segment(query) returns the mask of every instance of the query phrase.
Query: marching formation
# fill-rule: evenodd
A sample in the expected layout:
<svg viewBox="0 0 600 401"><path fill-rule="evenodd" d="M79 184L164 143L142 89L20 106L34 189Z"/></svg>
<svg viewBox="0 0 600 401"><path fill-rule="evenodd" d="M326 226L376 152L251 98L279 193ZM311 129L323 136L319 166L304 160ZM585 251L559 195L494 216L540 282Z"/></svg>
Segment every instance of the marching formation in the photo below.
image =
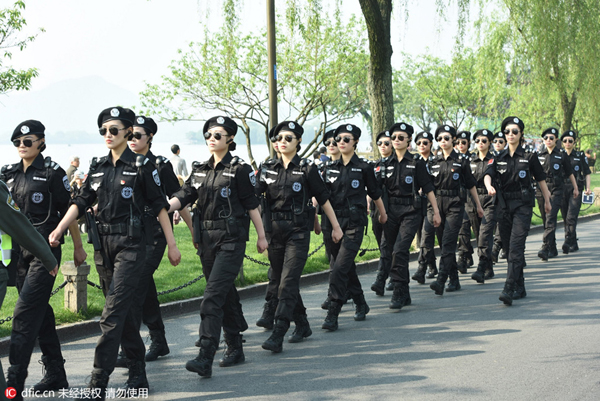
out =
<svg viewBox="0 0 600 401"><path fill-rule="evenodd" d="M17 125L11 138L21 161L2 167L1 177L12 193L13 202L51 246L53 259L15 245L19 296L14 315L7 384L22 394L35 339L39 340L46 376L34 386L35 391L56 390L69 386L55 326L54 313L48 302L60 261L64 232L69 228L74 242L74 261L77 266L86 259L76 221L86 217L89 241L94 246L94 260L106 300L100 321L102 333L97 343L89 386L103 398L112 372L117 366L129 369L125 390L148 388L145 364L170 353L161 316L153 275L165 253L174 267L182 260L173 235L172 213L178 211L191 232L206 280L197 345L199 355L185 364L187 370L209 378L222 331L227 350L218 365L225 368L245 361L242 334L248 327L234 282L242 265L251 221L257 233L256 249L261 253L268 249L269 277L263 313L256 325L272 331L261 347L275 353L282 352L284 340L293 322L295 328L287 341L297 344L313 334L300 291L300 278L308 257L311 231L322 235L330 265L329 288L322 306L327 312L320 328L336 332L341 307L351 299L355 308L354 321L364 321L370 311L354 264L370 217L381 254L377 274L371 288L379 297L392 290L390 310L411 306L410 279L424 285L428 278L435 295L461 290L460 277L472 264L471 229L476 238L478 263L470 278L482 284L494 277L494 263L505 256L508 265L506 281L499 298L506 306L527 296L523 272L525 244L536 198L546 231L538 256L545 261L557 255L556 222L559 209L565 220L564 255L578 250L576 225L581 203L580 192L590 193L590 170L584 153L575 150L576 132L568 131L560 135L554 127L543 131L544 149L536 153L524 147L524 122L516 116L505 118L498 133L483 128L473 134L441 124L434 132L415 132L412 126L401 121L375 138L381 158L373 163L358 157L356 150L362 134L359 126L343 124L322 136L330 160L317 164L299 156L304 128L295 121L283 121L268 133L277 156L262 163L257 171L233 154L238 124L224 115L208 119L202 129L211 158L193 163L190 175L181 186L169 160L149 151L159 128L152 118L137 115L122 106L103 109L97 122L109 154L92 160L86 180L77 179L78 188L71 197L71 181L64 170L42 152L46 149L45 126L33 119ZM419 253L417 270L410 277L409 256L415 237ZM139 332L142 321L148 326L152 342L147 353ZM441 251L438 265L433 251L436 237ZM408 152L413 136L418 153ZM564 151L556 146L560 138Z"/></svg>

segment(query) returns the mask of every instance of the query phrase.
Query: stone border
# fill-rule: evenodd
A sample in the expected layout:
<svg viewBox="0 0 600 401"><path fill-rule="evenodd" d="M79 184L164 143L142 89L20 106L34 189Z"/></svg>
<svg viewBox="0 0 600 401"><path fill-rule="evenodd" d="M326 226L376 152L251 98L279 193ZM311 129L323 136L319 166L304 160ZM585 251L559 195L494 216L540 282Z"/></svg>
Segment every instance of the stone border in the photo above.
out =
<svg viewBox="0 0 600 401"><path fill-rule="evenodd" d="M81 322L63 324L57 327L57 333L61 343L77 340L89 336L101 334L99 323L99 317ZM165 318L199 311L203 296L189 299L169 302L161 305L161 312ZM258 296L263 296L266 290L267 282L244 287L237 289L241 300L247 299ZM301 286L308 286L321 283L328 279L329 270L322 271L301 276ZM363 262L357 264L357 272L362 273L377 270L378 258L374 260ZM9 347L10 337L5 337L0 340L0 356L6 356L9 352ZM579 222L583 223L589 221L593 221L600 218L600 213L597 213L579 217ZM543 226L538 225L530 227L530 233L535 233L543 230ZM410 262L416 261L418 254L418 250L410 254ZM557 225L557 229L563 226L563 221L559 221ZM436 247L436 254L439 254L439 247ZM474 239L471 243L476 246Z"/></svg>

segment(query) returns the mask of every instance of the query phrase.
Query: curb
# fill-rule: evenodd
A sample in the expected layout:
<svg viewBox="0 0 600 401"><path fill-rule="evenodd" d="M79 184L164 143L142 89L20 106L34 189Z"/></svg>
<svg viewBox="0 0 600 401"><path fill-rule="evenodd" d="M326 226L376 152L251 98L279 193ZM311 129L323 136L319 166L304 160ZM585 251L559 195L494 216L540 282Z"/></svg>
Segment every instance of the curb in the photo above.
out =
<svg viewBox="0 0 600 401"><path fill-rule="evenodd" d="M93 319L81 322L63 324L57 327L56 330L61 343L77 340L86 337L101 334L99 323L99 317ZM166 318L199 311L203 297L197 297L184 300L168 302L160 306L163 317ZM237 289L241 300L252 298L258 296L262 296L266 293L267 282L244 287ZM301 276L301 286L308 286L322 283L328 279L329 270L322 271ZM357 264L357 273L363 273L377 270L379 259L362 262ZM0 340L0 356L6 356L9 352L10 337L5 337ZM597 213L579 217L579 222L585 222L600 219L600 213ZM538 225L530 228L529 233L536 233L543 230L543 225ZM413 262L417 260L418 256L418 250L410 254L409 262ZM565 226L562 220L557 223L557 228ZM435 252L439 257L439 247L435 247ZM476 246L475 239L471 240L472 245Z"/></svg>

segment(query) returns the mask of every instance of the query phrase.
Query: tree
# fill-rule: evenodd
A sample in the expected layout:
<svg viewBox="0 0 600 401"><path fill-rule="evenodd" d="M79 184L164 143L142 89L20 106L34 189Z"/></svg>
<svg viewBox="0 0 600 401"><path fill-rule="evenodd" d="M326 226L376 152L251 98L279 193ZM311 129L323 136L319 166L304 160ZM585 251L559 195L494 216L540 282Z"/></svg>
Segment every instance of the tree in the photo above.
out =
<svg viewBox="0 0 600 401"><path fill-rule="evenodd" d="M4 94L13 90L29 90L31 85L32 78L37 77L39 72L34 67L26 70L17 70L10 66L5 64L5 60L11 60L14 49L22 51L26 48L28 44L34 41L38 34L23 38L19 37L19 33L26 25L26 21L22 14L25 7L24 1L18 1L10 8L0 9L0 49L4 52L3 57L0 61L0 94Z"/></svg>

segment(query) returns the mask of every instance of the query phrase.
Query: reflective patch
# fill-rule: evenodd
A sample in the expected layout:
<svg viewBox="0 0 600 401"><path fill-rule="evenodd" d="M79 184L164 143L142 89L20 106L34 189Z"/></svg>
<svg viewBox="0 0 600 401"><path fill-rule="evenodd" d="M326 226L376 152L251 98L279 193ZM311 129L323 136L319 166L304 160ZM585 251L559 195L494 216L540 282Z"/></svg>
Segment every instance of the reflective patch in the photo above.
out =
<svg viewBox="0 0 600 401"><path fill-rule="evenodd" d="M101 184L101 182L95 182L97 183L93 183L91 184L91 188L95 193Z"/></svg>
<svg viewBox="0 0 600 401"><path fill-rule="evenodd" d="M250 172L249 174L249 178L252 185L255 186L256 186L256 177L254 172Z"/></svg>
<svg viewBox="0 0 600 401"><path fill-rule="evenodd" d="M453 176L453 180L458 180L459 178L459 173L454 173Z"/></svg>
<svg viewBox="0 0 600 401"><path fill-rule="evenodd" d="M292 187L293 191L298 192L302 189L302 187L301 183L297 182L294 182Z"/></svg>
<svg viewBox="0 0 600 401"><path fill-rule="evenodd" d="M226 198L230 195L231 195L231 189L227 187L223 187L220 192L221 197Z"/></svg>
<svg viewBox="0 0 600 401"><path fill-rule="evenodd" d="M553 168L556 170L559 170L560 166L559 164L554 164Z"/></svg>
<svg viewBox="0 0 600 401"><path fill-rule="evenodd" d="M152 172L152 176L156 185L159 186L161 185L161 182L158 171L156 169Z"/></svg>
<svg viewBox="0 0 600 401"><path fill-rule="evenodd" d="M32 194L32 201L37 204L41 203L42 202L44 198L43 194L39 192L36 192Z"/></svg>
<svg viewBox="0 0 600 401"><path fill-rule="evenodd" d="M351 183L352 188L356 188L355 189L359 187L359 181L357 180L353 180Z"/></svg>
<svg viewBox="0 0 600 401"><path fill-rule="evenodd" d="M265 183L268 185L276 182L276 179L272 179L267 177L262 177Z"/></svg>
<svg viewBox="0 0 600 401"><path fill-rule="evenodd" d="M405 183L408 184L412 184L413 182L413 177L411 176L406 176L405 179Z"/></svg>
<svg viewBox="0 0 600 401"><path fill-rule="evenodd" d="M71 187L68 180L68 177L65 175L62 180L66 191L70 192L71 191Z"/></svg>
<svg viewBox="0 0 600 401"><path fill-rule="evenodd" d="M521 178L525 178L526 176L526 171L522 170L520 171L519 172L519 177Z"/></svg>
<svg viewBox="0 0 600 401"><path fill-rule="evenodd" d="M123 187L121 194L124 199L129 199L132 197L133 193L133 189L130 187Z"/></svg>

